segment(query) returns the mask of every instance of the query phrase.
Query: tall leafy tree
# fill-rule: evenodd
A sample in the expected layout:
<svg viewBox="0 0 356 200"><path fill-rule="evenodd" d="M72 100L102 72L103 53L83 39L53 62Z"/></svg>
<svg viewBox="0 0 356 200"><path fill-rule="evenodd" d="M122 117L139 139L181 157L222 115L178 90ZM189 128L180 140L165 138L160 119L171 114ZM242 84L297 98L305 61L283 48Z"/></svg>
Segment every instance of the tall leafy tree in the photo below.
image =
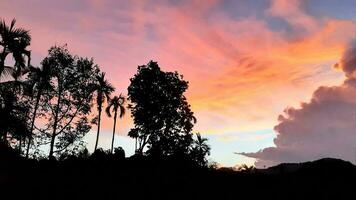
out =
<svg viewBox="0 0 356 200"><path fill-rule="evenodd" d="M115 96L111 99L109 100L108 105L106 109L106 112L108 116L109 117L113 116L111 114L113 111L114 115L114 119L113 117L114 122L113 127L113 131L111 147L111 153L113 153L114 145L115 132L116 126L116 122L118 113L119 111L119 118L122 118L125 114L125 108L124 106L125 102L125 98L124 96L120 94L119 96Z"/></svg>
<svg viewBox="0 0 356 200"><path fill-rule="evenodd" d="M100 73L100 74L96 76L96 82L94 86L94 88L96 95L96 102L98 113L97 132L96 141L94 151L97 149L99 139L101 120L101 116L103 105L103 104L105 101L110 99L110 94L114 91L114 87L108 81L105 77L105 73L103 72Z"/></svg>
<svg viewBox="0 0 356 200"><path fill-rule="evenodd" d="M30 66L31 55L30 51L26 49L30 44L31 40L31 35L30 37L29 31L22 28L15 28L16 21L14 18L8 26L4 20L0 20L0 45L2 49L0 53L0 76L8 76L10 75L16 79L22 75L23 71L26 67ZM15 63L13 67L6 65L6 57L11 54L14 59ZM26 60L27 57L27 62Z"/></svg>
<svg viewBox="0 0 356 200"><path fill-rule="evenodd" d="M184 78L176 72L163 72L156 62L151 61L147 65L139 66L137 74L129 80L132 82L128 88L128 97L130 101L131 114L133 118L135 126L129 133L130 137L138 138L138 153L142 153L147 146L146 153L152 155L166 156L176 154L188 154L193 143L192 130L194 124L196 120L184 94L188 87L188 82L182 79Z"/></svg>
<svg viewBox="0 0 356 200"><path fill-rule="evenodd" d="M30 67L30 72L28 76L27 83L30 88L30 95L34 103L31 115L28 116L31 118L30 133L31 133L28 140L26 151L26 156L28 159L29 153L29 152L33 137L33 133L38 109L42 95L44 92L53 90L53 86L51 85L51 81L53 74L50 65L44 65L40 68Z"/></svg>
<svg viewBox="0 0 356 200"><path fill-rule="evenodd" d="M49 49L49 54L41 63L43 69L51 69L50 81L45 83L49 83L51 90L47 90L43 92L40 101L41 106L38 108L42 115L38 115L42 124L36 130L48 136L50 145L49 158L64 151L68 151L75 146L83 144L81 140L90 129L90 125L88 118L91 110L93 90L96 76L99 72L98 66L94 64L92 60L71 55L65 46L61 47L56 46Z"/></svg>

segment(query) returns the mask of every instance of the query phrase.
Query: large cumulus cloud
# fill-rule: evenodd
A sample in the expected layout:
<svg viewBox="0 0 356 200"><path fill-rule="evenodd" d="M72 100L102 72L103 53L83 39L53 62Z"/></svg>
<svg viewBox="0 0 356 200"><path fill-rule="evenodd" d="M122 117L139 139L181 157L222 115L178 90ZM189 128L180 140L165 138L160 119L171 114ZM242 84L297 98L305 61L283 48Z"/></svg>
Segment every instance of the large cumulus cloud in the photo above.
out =
<svg viewBox="0 0 356 200"><path fill-rule="evenodd" d="M343 84L339 86L329 87L322 86L315 91L310 102L301 104L300 108L289 108L285 109L284 114L279 116L279 124L273 128L278 133L276 138L274 139L275 147L269 147L255 153L240 153L243 155L257 159L256 164L257 167L262 167L274 165L283 162L302 162L327 157L339 158L350 161L356 164L356 44L349 47L344 53L339 63L334 66L345 73L346 79Z"/></svg>

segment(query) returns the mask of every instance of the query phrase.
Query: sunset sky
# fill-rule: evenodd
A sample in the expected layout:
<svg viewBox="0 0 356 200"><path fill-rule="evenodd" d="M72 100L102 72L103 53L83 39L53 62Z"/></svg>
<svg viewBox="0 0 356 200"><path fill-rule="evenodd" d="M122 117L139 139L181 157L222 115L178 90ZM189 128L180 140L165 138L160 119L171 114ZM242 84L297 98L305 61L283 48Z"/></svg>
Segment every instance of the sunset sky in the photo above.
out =
<svg viewBox="0 0 356 200"><path fill-rule="evenodd" d="M13 18L17 18L17 25L31 31L32 39L31 45L33 65L39 65L51 46L66 44L73 53L87 57L93 57L96 63L107 73L107 77L117 89L116 93L126 94L130 79L136 72L138 65L146 64L151 60L157 61L164 71L178 71L190 83L186 95L198 120L194 130L208 138L212 149L210 158L224 166L232 166L243 163L252 164L258 159L257 165L263 166L280 162L298 162L325 156L339 157L356 162L356 145L346 142L351 140L356 141L356 134L351 129L356 130L356 85L353 70L356 66L355 44L356 34L356 0L130 0L30 0L0 0L0 16L8 22ZM128 155L134 151L133 141L125 136L132 125L131 116L127 116L118 122L117 144L124 147ZM105 117L99 145L105 148L110 146L112 119ZM96 126L87 137L89 148L93 148ZM243 156L234 152L246 152Z"/></svg>

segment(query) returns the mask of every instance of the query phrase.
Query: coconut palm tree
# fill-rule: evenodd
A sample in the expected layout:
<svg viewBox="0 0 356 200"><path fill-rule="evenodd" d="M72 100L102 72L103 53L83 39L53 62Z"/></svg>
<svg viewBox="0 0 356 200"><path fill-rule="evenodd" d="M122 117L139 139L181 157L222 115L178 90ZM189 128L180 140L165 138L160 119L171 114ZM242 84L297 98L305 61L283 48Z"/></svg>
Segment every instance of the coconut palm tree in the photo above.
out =
<svg viewBox="0 0 356 200"><path fill-rule="evenodd" d="M51 90L52 86L50 82L52 76L51 72L51 68L47 65L43 65L42 68L40 68L30 67L30 72L28 76L28 85L30 86L31 90L31 95L33 99L34 97L35 102L32 115L30 131L31 135L29 136L26 153L26 158L28 158L30 146L31 146L34 127L37 114L37 112L40 100L42 95L45 90Z"/></svg>
<svg viewBox="0 0 356 200"><path fill-rule="evenodd" d="M30 66L30 60L31 55L30 51L26 49L30 44L31 40L31 35L30 37L29 31L22 28L15 28L16 21L17 20L13 19L9 27L4 20L0 20L0 46L2 46L2 50L0 53L0 76L5 76L5 77L10 75L16 79L22 75L22 71L28 66ZM14 67L6 66L5 63L6 57L11 54L15 61ZM27 58L27 66L26 63L26 56Z"/></svg>
<svg viewBox="0 0 356 200"><path fill-rule="evenodd" d="M114 145L114 137L115 135L116 123L118 111L120 112L119 114L119 118L121 118L124 116L125 112L125 108L124 106L125 102L125 98L121 93L119 96L115 96L111 99L109 101L108 105L106 109L106 112L108 116L109 117L113 116L111 114L112 111L114 114L114 120L113 131L111 147L111 153L113 153Z"/></svg>
<svg viewBox="0 0 356 200"><path fill-rule="evenodd" d="M210 148L208 144L207 143L207 139L202 137L200 133L198 133L196 134L197 138L194 142L193 151L193 158L194 156L196 160L199 165L204 166L206 165L206 160L205 156L210 154Z"/></svg>
<svg viewBox="0 0 356 200"><path fill-rule="evenodd" d="M94 91L96 92L96 99L98 114L97 134L95 146L94 151L97 149L100 131L101 115L102 110L102 106L105 101L110 99L110 94L114 91L114 87L106 80L104 71L98 75L96 77L96 83L94 87Z"/></svg>

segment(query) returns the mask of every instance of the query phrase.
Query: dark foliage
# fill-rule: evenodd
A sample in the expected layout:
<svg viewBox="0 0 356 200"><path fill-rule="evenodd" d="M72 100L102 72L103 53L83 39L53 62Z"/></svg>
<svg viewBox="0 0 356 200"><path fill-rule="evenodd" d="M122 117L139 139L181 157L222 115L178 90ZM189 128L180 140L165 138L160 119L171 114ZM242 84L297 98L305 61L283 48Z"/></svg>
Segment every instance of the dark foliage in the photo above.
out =
<svg viewBox="0 0 356 200"><path fill-rule="evenodd" d="M204 163L205 155L209 153L209 149L205 147L205 150L200 152L203 156L199 155L198 150L202 150L202 148L195 148L192 130L196 120L191 110L186 98L183 93L188 89L188 82L182 79L184 78L176 72L163 72L156 62L151 61L147 65L139 66L137 74L131 79L131 83L128 89L128 97L131 103L130 107L135 126L128 134L137 140L138 145L137 152L141 154L147 148L146 154L155 157L169 156L188 157L192 157L195 153L195 159L202 158L198 162ZM204 143L206 141L200 140Z"/></svg>
<svg viewBox="0 0 356 200"><path fill-rule="evenodd" d="M25 138L29 136L30 132L27 125L27 118L26 114L28 110L25 99L21 99L14 90L14 82L7 82L0 85L0 131L1 143L5 145L11 145L13 141L18 141L22 138Z"/></svg>
<svg viewBox="0 0 356 200"><path fill-rule="evenodd" d="M51 83L51 79L53 75L52 70L50 65L43 65L41 68L31 67L30 68L27 80L26 79L27 86L28 84L29 91L27 95L30 96L31 102L30 100L29 106L31 111L28 116L31 120L30 125L30 135L28 138L28 142L26 150L26 157L28 158L29 156L30 148L33 142L35 124L36 120L36 118L40 117L39 112L38 114L38 109L42 101L41 100L45 94L51 93L54 89L52 84Z"/></svg>
<svg viewBox="0 0 356 200"><path fill-rule="evenodd" d="M0 78L9 78L10 76L15 79L19 78L30 64L30 51L26 49L30 44L31 40L31 35L30 37L29 31L22 28L15 28L16 21L14 18L8 26L4 20L0 20L0 45L3 49L0 49ZM13 55L12 56L15 62L14 66L6 66L6 60L9 55ZM25 61L27 57L27 62Z"/></svg>
<svg viewBox="0 0 356 200"><path fill-rule="evenodd" d="M144 157L135 156L127 159L115 158L109 153L99 150L88 159L74 157L61 161L37 160L24 160L18 159L0 166L0 187L4 191L3 195L12 199L60 199L103 199L107 200L114 199L242 199L315 199L348 199L354 195L354 187L353 182L356 177L356 167L348 162L332 159L326 159L313 162L297 164L298 168L292 171L284 171L282 165L276 167L280 172L270 173L269 169L250 172L241 172L226 170L203 168L188 162L184 162L168 157L159 161ZM31 180L31 184L22 184L26 180ZM23 168L32 173L26 173ZM55 175L51 171L56 171ZM48 182L52 184L43 184Z"/></svg>
<svg viewBox="0 0 356 200"><path fill-rule="evenodd" d="M51 89L42 94L42 98L39 107L41 114L39 118L45 122L42 128L37 129L42 133L50 137L50 157L67 150L73 150L82 144L81 140L91 128L88 118L89 113L91 112L92 98L95 78L99 70L92 60L71 55L65 46L61 47L55 47L51 48L47 57L41 63L43 69L50 68L50 87Z"/></svg>

